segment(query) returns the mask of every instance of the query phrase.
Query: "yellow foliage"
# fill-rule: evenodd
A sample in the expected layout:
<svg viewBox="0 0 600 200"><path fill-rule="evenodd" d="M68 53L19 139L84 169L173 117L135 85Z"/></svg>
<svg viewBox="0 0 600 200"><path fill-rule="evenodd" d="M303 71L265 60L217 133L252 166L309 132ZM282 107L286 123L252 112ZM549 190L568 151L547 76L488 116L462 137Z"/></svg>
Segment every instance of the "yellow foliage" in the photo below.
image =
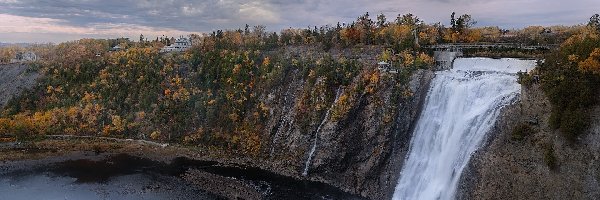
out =
<svg viewBox="0 0 600 200"><path fill-rule="evenodd" d="M452 43L457 43L459 40L460 35L459 33L454 31L450 29L446 29L443 33L443 39Z"/></svg>
<svg viewBox="0 0 600 200"><path fill-rule="evenodd" d="M430 44L436 44L438 39L440 38L440 34L437 28L433 26L426 26L419 34L420 41L423 42Z"/></svg>
<svg viewBox="0 0 600 200"><path fill-rule="evenodd" d="M216 102L216 100L214 99L210 100L207 102L207 106L208 104L210 106L215 104Z"/></svg>
<svg viewBox="0 0 600 200"><path fill-rule="evenodd" d="M391 51L386 50L384 51L379 55L379 59L385 61L390 61L392 60L392 56L393 56Z"/></svg>
<svg viewBox="0 0 600 200"><path fill-rule="evenodd" d="M402 52L401 51L400 55L402 58L402 62L404 66L412 66L414 64L415 60L414 56L412 55L410 51L406 50Z"/></svg>
<svg viewBox="0 0 600 200"><path fill-rule="evenodd" d="M412 30L410 26L406 25L392 25L393 29L393 38L397 41L402 41L409 37L411 37L411 34Z"/></svg>
<svg viewBox="0 0 600 200"><path fill-rule="evenodd" d="M588 58L583 61L579 62L579 64L578 65L580 70L585 72L589 72L600 75L600 48L595 48Z"/></svg>
<svg viewBox="0 0 600 200"><path fill-rule="evenodd" d="M54 90L53 86L49 85L51 86L47 86L47 92L45 93L49 94L52 94Z"/></svg>
<svg viewBox="0 0 600 200"><path fill-rule="evenodd" d="M337 120L339 119L349 111L351 107L350 104L351 104L350 99L350 94L344 93L338 98L338 99L332 113L332 118L333 120Z"/></svg>
<svg viewBox="0 0 600 200"><path fill-rule="evenodd" d="M86 91L83 98L82 99L83 102L88 102L88 103L93 101L97 99L98 98L95 94L91 93L89 93Z"/></svg>
<svg viewBox="0 0 600 200"><path fill-rule="evenodd" d="M481 40L482 36L482 34L480 30L474 29L476 30L469 30L465 35L464 41L471 43L477 42Z"/></svg>
<svg viewBox="0 0 600 200"><path fill-rule="evenodd" d="M102 135L105 136L109 136L112 131L111 132L111 127L109 125L105 125L102 130Z"/></svg>
<svg viewBox="0 0 600 200"><path fill-rule="evenodd" d="M308 76L310 78L314 78L316 76L316 72L315 71L311 69Z"/></svg>
<svg viewBox="0 0 600 200"><path fill-rule="evenodd" d="M568 56L568 60L571 62L578 62L579 60L579 56L574 54L572 54Z"/></svg>
<svg viewBox="0 0 600 200"><path fill-rule="evenodd" d="M370 84L377 84L379 81L379 74L376 72L375 72L371 74L369 80Z"/></svg>
<svg viewBox="0 0 600 200"><path fill-rule="evenodd" d="M419 60L421 60L421 61L429 66L431 66L435 63L434 59L430 56L426 54L421 52L418 56Z"/></svg>
<svg viewBox="0 0 600 200"><path fill-rule="evenodd" d="M271 62L269 57L265 57L262 64L263 67L270 65Z"/></svg>
<svg viewBox="0 0 600 200"><path fill-rule="evenodd" d="M11 59L15 58L17 53L18 52L23 51L21 47L15 46L11 46L7 47L4 47L0 48L0 63L9 63Z"/></svg>
<svg viewBox="0 0 600 200"><path fill-rule="evenodd" d="M239 120L239 115L236 113L232 113L228 115L228 116L230 120L235 122Z"/></svg>
<svg viewBox="0 0 600 200"><path fill-rule="evenodd" d="M161 132L159 131L154 131L150 134L150 138L153 140L157 140L160 139L161 135Z"/></svg>
<svg viewBox="0 0 600 200"><path fill-rule="evenodd" d="M186 144L192 144L198 142L204 135L204 129L200 128L194 132L193 133L189 135L184 137L183 142Z"/></svg>
<svg viewBox="0 0 600 200"><path fill-rule="evenodd" d="M4 135L11 134L12 130L14 126L14 121L10 119L6 118L0 118L0 134Z"/></svg>
<svg viewBox="0 0 600 200"><path fill-rule="evenodd" d="M239 64L238 64L234 65L233 71L232 69L233 74L238 74L240 71L242 66Z"/></svg>
<svg viewBox="0 0 600 200"><path fill-rule="evenodd" d="M112 124L112 128L111 126L112 131L119 133L122 133L125 129L126 125L126 121L121 118L121 117L117 115L113 115L111 116Z"/></svg>

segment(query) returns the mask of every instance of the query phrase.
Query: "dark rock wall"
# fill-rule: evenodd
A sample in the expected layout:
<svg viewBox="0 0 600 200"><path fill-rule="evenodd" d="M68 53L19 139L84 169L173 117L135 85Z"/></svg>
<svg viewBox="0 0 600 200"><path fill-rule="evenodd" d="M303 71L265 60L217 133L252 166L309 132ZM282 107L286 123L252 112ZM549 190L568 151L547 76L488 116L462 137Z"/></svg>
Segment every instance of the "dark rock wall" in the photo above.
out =
<svg viewBox="0 0 600 200"><path fill-rule="evenodd" d="M412 127L418 117L420 109L428 91L430 82L435 74L429 70L418 70L412 74L409 81L404 83L390 74L382 74L375 90L371 93L355 96L347 113L338 119L327 118L318 135L317 147L306 177L302 175L308 155L315 139L314 132L323 119L323 113L318 120L312 120L309 131L302 131L300 120L306 116L300 116L294 107L301 96L305 82L294 71L290 71L286 82L265 95L271 114L264 135L269 139L264 146L262 155L252 162L281 174L328 183L348 192L372 199L390 199L398 180L400 171L411 139ZM365 63L366 75L375 71L376 53L364 53L355 58ZM342 54L346 57L352 57L352 52L334 52L334 57ZM342 88L346 94L352 88ZM402 94L398 99L398 93Z"/></svg>
<svg viewBox="0 0 600 200"><path fill-rule="evenodd" d="M23 90L32 88L36 83L37 78L39 77L39 73L35 71L30 69L31 67L26 64L17 63L13 64L6 64L0 65L0 108L4 107L9 100L14 97L18 96Z"/></svg>
<svg viewBox="0 0 600 200"><path fill-rule="evenodd" d="M593 123L589 131L585 134L575 143L568 142L558 131L549 127L548 118L552 107L537 84L530 88L523 88L520 102L504 110L491 133L487 145L474 155L469 168L462 179L463 183L460 192L459 199L600 199L600 186L598 181L600 177L600 115L600 107L596 107L593 113ZM512 131L515 126L522 123L528 124L536 130L522 140L516 140L512 138ZM552 168L547 165L546 156L549 148L553 149L553 154L556 159L556 166Z"/></svg>

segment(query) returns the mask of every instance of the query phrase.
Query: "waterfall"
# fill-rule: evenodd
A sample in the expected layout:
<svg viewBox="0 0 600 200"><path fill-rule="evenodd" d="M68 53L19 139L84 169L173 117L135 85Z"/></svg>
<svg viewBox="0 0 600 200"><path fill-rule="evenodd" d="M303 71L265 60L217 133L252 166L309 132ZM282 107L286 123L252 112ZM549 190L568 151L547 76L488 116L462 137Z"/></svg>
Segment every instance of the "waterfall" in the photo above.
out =
<svg viewBox="0 0 600 200"><path fill-rule="evenodd" d="M470 58L468 59L456 59L453 69L436 73L436 77L433 79L420 117L413 133L407 158L405 162L393 196L393 200L441 200L454 199L461 174L468 162L472 153L478 149L484 139L486 134L494 124L501 108L514 102L520 92L520 86L517 82L516 72L529 70L535 66L535 61L529 60L506 59Z"/></svg>
<svg viewBox="0 0 600 200"><path fill-rule="evenodd" d="M282 107L283 112L286 112L279 121L277 125L278 126L272 141L271 146L269 157L272 159L276 149L277 141L281 133L288 133L292 130L294 122L294 117L291 116L296 113L290 111L294 105L293 102L289 102L295 100L295 87L293 87L293 84L290 84L286 90L284 97L284 103ZM291 77L295 77L298 71L299 70L294 70ZM292 92L290 95L290 90ZM284 130L286 131L281 131Z"/></svg>
<svg viewBox="0 0 600 200"><path fill-rule="evenodd" d="M294 119L291 116L293 112L290 112L291 106L287 106L291 103L288 101L289 97L289 91L292 89L288 89L284 95L284 99L283 112L287 112L279 121L277 131L276 131L272 141L272 144L269 156L270 157L272 158L275 151L276 144L280 134L283 132L283 133L287 133L292 127ZM286 131L282 131L282 130L286 129Z"/></svg>
<svg viewBox="0 0 600 200"><path fill-rule="evenodd" d="M335 105L343 91L341 87L341 86L337 89L336 94L336 96L334 100L334 101L326 112L326 113L322 121L319 125L315 133L313 144L306 161L304 170L302 174L303 176L307 176L308 174L308 170L311 163L312 158L317 146L318 137L318 133L319 133L322 127L327 121L329 117L330 113L330 112Z"/></svg>

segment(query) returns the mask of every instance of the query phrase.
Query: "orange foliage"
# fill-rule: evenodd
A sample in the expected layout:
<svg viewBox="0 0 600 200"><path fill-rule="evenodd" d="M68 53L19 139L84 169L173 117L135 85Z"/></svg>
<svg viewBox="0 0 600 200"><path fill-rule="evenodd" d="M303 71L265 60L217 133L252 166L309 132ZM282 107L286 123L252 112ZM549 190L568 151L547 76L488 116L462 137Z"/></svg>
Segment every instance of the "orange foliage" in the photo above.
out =
<svg viewBox="0 0 600 200"><path fill-rule="evenodd" d="M600 75L600 48L595 48L588 58L583 61L579 62L579 64L578 65L580 70L585 72L589 72Z"/></svg>
<svg viewBox="0 0 600 200"><path fill-rule="evenodd" d="M351 28L345 28L340 31L341 38L346 44L351 44L356 43L360 41L360 36L361 34L359 30L353 27L349 27Z"/></svg>

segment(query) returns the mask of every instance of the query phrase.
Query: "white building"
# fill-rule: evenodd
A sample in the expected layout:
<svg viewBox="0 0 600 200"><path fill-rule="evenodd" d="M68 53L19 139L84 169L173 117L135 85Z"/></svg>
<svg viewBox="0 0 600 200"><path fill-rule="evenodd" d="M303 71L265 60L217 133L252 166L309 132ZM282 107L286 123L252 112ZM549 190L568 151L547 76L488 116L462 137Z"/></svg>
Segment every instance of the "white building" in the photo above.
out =
<svg viewBox="0 0 600 200"><path fill-rule="evenodd" d="M176 39L175 43L172 44L168 46L163 47L160 52L182 52L188 50L192 45L191 39L182 37L177 39Z"/></svg>

